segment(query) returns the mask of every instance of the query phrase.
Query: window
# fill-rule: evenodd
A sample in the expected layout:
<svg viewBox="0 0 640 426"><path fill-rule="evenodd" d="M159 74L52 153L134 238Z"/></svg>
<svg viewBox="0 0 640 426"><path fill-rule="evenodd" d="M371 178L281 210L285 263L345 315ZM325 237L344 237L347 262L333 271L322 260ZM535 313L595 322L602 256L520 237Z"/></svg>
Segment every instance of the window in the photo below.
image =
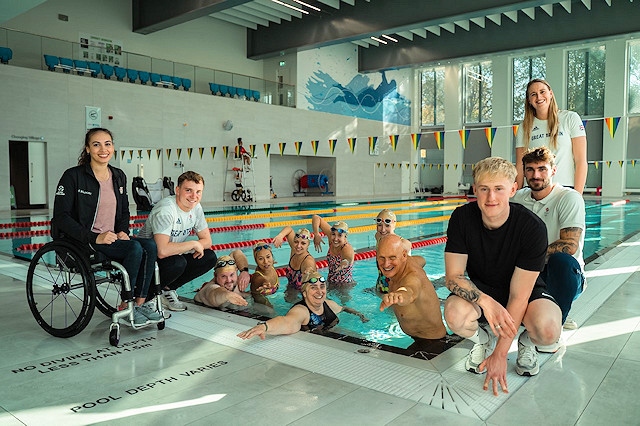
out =
<svg viewBox="0 0 640 426"><path fill-rule="evenodd" d="M545 79L546 71L546 59L544 55L532 56L513 58L513 122L521 122L524 118L524 104L526 97L526 88L529 81L536 78Z"/></svg>
<svg viewBox="0 0 640 426"><path fill-rule="evenodd" d="M445 119L444 102L445 97L444 90L445 70L443 66L438 68L426 69L421 71L421 127L434 126L443 126Z"/></svg>
<svg viewBox="0 0 640 426"><path fill-rule="evenodd" d="M640 43L634 43L629 45L629 78L628 111L629 114L640 114Z"/></svg>
<svg viewBox="0 0 640 426"><path fill-rule="evenodd" d="M492 119L492 82L493 78L491 62L489 61L473 64L467 64L463 67L464 73L464 110L465 124L482 123L489 123Z"/></svg>
<svg viewBox="0 0 640 426"><path fill-rule="evenodd" d="M605 56L605 46L599 46L588 49L573 50L568 52L567 98L567 109L577 112L580 116L604 116Z"/></svg>

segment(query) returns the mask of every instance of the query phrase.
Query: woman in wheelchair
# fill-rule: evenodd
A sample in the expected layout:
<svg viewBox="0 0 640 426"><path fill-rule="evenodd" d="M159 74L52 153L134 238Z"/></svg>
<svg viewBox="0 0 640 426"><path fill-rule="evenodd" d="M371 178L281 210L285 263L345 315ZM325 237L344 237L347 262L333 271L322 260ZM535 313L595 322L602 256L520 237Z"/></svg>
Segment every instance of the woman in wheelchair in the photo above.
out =
<svg viewBox="0 0 640 426"><path fill-rule="evenodd" d="M127 272L134 291L135 303L133 324L137 327L162 321L163 317L156 312L152 302L144 303L154 274L157 249L153 239L136 238L132 240L129 235L129 224L130 216L125 172L108 164L114 153L113 134L105 128L92 128L86 133L84 146L78 160L78 165L65 171L58 184L55 196L53 216L51 221L53 238L70 238L103 254L110 259L121 263Z"/></svg>

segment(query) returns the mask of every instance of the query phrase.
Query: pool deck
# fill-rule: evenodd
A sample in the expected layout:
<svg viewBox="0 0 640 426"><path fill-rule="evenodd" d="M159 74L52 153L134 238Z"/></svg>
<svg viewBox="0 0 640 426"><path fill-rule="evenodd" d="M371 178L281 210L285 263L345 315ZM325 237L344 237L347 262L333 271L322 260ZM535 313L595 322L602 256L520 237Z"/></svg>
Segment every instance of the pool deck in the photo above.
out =
<svg viewBox="0 0 640 426"><path fill-rule="evenodd" d="M571 315L581 327L562 333L567 346L553 355L540 355L541 371L535 378L524 378L514 374L515 352L509 353L508 393L495 397L481 388L485 377L465 372L463 366L470 344L466 341L429 361L416 359L307 333L242 341L234 335L255 324L254 320L190 304L188 311L175 313L163 331L152 328L135 331L124 327L119 348L108 346L108 319L97 312L85 331L70 339L52 338L37 326L26 303L25 290L26 263L0 254L0 292L3 323L0 350L0 425L81 424L104 422L108 424L257 424L264 425L347 424L396 425L426 423L437 424L501 425L522 424L567 425L638 424L640 379L640 233L587 264L588 289L574 304Z"/></svg>

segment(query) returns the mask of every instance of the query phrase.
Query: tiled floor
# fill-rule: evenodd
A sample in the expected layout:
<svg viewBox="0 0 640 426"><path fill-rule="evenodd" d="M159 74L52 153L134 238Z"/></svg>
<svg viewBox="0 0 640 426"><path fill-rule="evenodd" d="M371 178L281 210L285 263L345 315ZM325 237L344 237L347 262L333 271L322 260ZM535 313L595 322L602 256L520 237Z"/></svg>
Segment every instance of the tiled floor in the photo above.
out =
<svg viewBox="0 0 640 426"><path fill-rule="evenodd" d="M574 305L571 315L581 324L577 331L565 332L566 350L539 358L544 363L538 376L524 379L512 373L516 353L510 353L509 394L496 397L482 390L483 377L463 371L462 364L469 347L467 341L428 362L376 350L361 354L362 347L306 333L244 342L234 336L256 321L193 305L186 312L174 314L163 331L152 328L136 331L123 327L120 347L111 347L108 342L109 319L97 312L86 330L71 339L49 337L34 321L26 302L24 280L27 264L0 254L0 309L3 326L0 331L0 421L1 425L82 424L221 424L300 425L313 424L358 425L363 424L524 425L638 425L640 416L636 395L640 394L640 274L640 234L588 264L589 287Z"/></svg>

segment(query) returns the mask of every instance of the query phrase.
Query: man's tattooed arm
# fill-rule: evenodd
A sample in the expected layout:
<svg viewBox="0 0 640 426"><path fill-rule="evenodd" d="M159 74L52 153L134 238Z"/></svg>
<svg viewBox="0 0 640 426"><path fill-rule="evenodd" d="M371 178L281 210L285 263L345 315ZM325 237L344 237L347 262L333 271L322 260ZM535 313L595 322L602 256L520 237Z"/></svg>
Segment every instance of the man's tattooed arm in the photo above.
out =
<svg viewBox="0 0 640 426"><path fill-rule="evenodd" d="M465 300L472 302L476 304L482 293L475 285L475 284L464 275L460 275L454 278L446 280L446 286L453 294L458 296ZM458 282L459 280L463 281L465 285L461 286Z"/></svg>
<svg viewBox="0 0 640 426"><path fill-rule="evenodd" d="M560 229L560 238L548 245L547 256L556 253L566 253L572 255L576 253L579 247L579 243L582 232L582 229L578 227L571 227L567 228Z"/></svg>

